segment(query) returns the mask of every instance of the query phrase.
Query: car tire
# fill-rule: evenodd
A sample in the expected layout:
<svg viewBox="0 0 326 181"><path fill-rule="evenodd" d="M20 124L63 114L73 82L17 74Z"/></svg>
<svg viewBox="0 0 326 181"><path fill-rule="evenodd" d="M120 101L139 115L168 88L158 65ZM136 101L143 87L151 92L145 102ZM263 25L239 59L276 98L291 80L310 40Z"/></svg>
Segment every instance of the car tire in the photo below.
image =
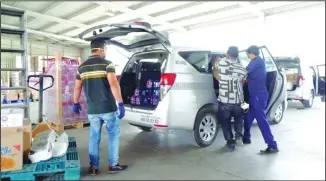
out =
<svg viewBox="0 0 326 181"><path fill-rule="evenodd" d="M140 126L136 126L143 131L147 132L151 132L152 130L152 128L150 127Z"/></svg>
<svg viewBox="0 0 326 181"><path fill-rule="evenodd" d="M278 124L282 121L285 109L285 104L284 102L282 103L277 107L274 115L273 118L270 122L270 124L274 125L277 124Z"/></svg>
<svg viewBox="0 0 326 181"><path fill-rule="evenodd" d="M203 148L211 145L215 140L217 135L218 135L219 129L218 119L217 118L216 113L213 108L206 107L206 108L201 109L197 114L195 121L194 130L194 136L195 140L198 145L199 146Z"/></svg>
<svg viewBox="0 0 326 181"><path fill-rule="evenodd" d="M304 108L311 108L313 106L314 100L314 93L313 89L310 93L310 97L309 95L310 98L307 100L302 100L302 105L303 103Z"/></svg>

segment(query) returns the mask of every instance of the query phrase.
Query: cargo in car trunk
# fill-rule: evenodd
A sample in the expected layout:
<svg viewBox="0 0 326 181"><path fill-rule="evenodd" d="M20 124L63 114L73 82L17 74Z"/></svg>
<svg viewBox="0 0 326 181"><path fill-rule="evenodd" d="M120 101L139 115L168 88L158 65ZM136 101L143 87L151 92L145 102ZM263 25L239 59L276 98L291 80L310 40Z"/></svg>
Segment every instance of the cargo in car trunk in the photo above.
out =
<svg viewBox="0 0 326 181"><path fill-rule="evenodd" d="M148 52L138 53L132 56L126 65L121 75L119 80L121 89L122 97L125 105L128 106L135 107L143 109L155 109L157 105L160 100L160 85L161 74L164 70L167 59L168 54L164 51L152 51Z"/></svg>
<svg viewBox="0 0 326 181"><path fill-rule="evenodd" d="M276 57L274 58L277 65L281 68L285 69L287 80L287 90L295 90L299 83L299 77L301 73L300 62L299 58L285 57Z"/></svg>

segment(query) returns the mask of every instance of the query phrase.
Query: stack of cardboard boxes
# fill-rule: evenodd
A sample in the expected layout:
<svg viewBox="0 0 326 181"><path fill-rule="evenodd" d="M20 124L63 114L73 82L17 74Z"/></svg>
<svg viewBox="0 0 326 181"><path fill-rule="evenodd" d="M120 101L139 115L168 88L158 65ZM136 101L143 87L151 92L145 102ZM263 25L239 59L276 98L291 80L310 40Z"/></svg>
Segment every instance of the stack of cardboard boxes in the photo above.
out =
<svg viewBox="0 0 326 181"><path fill-rule="evenodd" d="M6 114L1 114L1 172L11 171L16 170L22 169L23 163L28 161L28 154L31 146L32 136L31 138L32 129L30 121L23 119L23 114L15 113L17 114L10 113Z"/></svg>

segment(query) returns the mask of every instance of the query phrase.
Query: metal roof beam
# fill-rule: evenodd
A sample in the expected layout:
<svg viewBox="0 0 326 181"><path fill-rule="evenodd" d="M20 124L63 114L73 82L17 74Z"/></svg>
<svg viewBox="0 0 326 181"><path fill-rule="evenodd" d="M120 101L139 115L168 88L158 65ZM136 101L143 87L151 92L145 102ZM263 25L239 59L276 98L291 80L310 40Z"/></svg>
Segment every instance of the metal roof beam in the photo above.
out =
<svg viewBox="0 0 326 181"><path fill-rule="evenodd" d="M87 8L72 14L64 18L67 20L71 21L70 19L74 18L75 17L85 13L99 7L100 6L95 4L93 5L92 5L88 7ZM53 22L55 23L48 24L40 28L39 27L39 31L43 31L51 27L56 25L57 23L58 22ZM57 34L61 34L60 32Z"/></svg>
<svg viewBox="0 0 326 181"><path fill-rule="evenodd" d="M171 28L180 31L187 31L187 29L181 26L176 25L165 21L161 19L152 17L147 14L142 12L142 11L133 10L129 8L123 7L111 2L99 1L93 1L93 2L103 6L106 8L112 9L112 8L124 13L126 14L124 15L130 17L130 19L135 18L135 16L139 17L145 20L146 21L153 23L158 23L169 28ZM114 18L115 17L111 18L114 19Z"/></svg>
<svg viewBox="0 0 326 181"><path fill-rule="evenodd" d="M255 16L259 18L263 19L265 18L265 14L256 6L255 6L250 2L239 2L239 4L242 8L243 9L247 10L247 11L252 13Z"/></svg>
<svg viewBox="0 0 326 181"><path fill-rule="evenodd" d="M182 26L186 27L184 26L194 25L199 23L203 23L215 20L217 21L220 19L231 18L229 17L241 15L247 13L252 13L253 8L255 12L254 16L262 17L261 16L259 12L260 10L263 14L265 14L261 11L267 8L274 8L283 6L284 4L289 5L297 3L292 1L293 2L268 2L260 3L253 5L251 5L250 10L247 5L244 5L248 7L245 7L241 6L241 8L239 8L232 10L228 10L224 12L220 12L212 14L209 14L202 16L191 18L175 22L173 23ZM169 29L163 26L160 26L154 29L159 30L161 31L167 29ZM241 4L243 2L238 2L240 6Z"/></svg>
<svg viewBox="0 0 326 181"><path fill-rule="evenodd" d="M42 13L43 14L52 9L58 6L62 3L64 2L60 1L59 2L55 2L51 4L51 5L44 9L39 13ZM27 19L27 23L28 23L36 19L36 17L31 17Z"/></svg>
<svg viewBox="0 0 326 181"><path fill-rule="evenodd" d="M74 26L81 28L83 28L87 27L87 25L73 21L68 20L59 18L57 17L51 16L44 14L39 13L37 12L26 10L19 8L18 8L3 4L1 4L1 8L2 7L13 9L24 11L29 16L31 16L37 18L43 19L49 21L60 23L61 23Z"/></svg>
<svg viewBox="0 0 326 181"><path fill-rule="evenodd" d="M89 44L89 42L79 39L75 38L73 38L66 36L59 35L45 32L29 29L27 29L27 31L28 33L40 35L54 38L62 40L66 40L78 43L85 44ZM1 24L1 27L13 29L18 29L19 27L9 25L5 24Z"/></svg>

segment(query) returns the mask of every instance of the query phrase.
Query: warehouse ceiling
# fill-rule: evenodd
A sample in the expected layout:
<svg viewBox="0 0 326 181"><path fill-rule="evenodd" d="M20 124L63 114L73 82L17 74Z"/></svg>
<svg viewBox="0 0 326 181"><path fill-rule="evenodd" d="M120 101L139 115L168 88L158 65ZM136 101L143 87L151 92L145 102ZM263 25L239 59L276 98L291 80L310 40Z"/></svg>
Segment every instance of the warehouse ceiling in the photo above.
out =
<svg viewBox="0 0 326 181"><path fill-rule="evenodd" d="M295 1L281 2L266 2L262 1L258 2L214 1L162 1L160 2L154 1L61 1L1 1L1 7L4 8L26 10L27 16L27 24L30 41L43 41L62 44L68 46L72 46L81 48L87 46L87 43L77 38L77 35L84 30L100 24L111 23L125 23L139 21L145 21L150 23L153 29L160 31L175 32L175 31L182 32L188 31L197 28L229 22L240 21L244 19L252 19L259 18L264 19L264 17L285 12L291 11L295 9L325 5L324 1L318 2L310 1L302 2ZM11 17L1 16L1 27L16 28L20 25Z"/></svg>

